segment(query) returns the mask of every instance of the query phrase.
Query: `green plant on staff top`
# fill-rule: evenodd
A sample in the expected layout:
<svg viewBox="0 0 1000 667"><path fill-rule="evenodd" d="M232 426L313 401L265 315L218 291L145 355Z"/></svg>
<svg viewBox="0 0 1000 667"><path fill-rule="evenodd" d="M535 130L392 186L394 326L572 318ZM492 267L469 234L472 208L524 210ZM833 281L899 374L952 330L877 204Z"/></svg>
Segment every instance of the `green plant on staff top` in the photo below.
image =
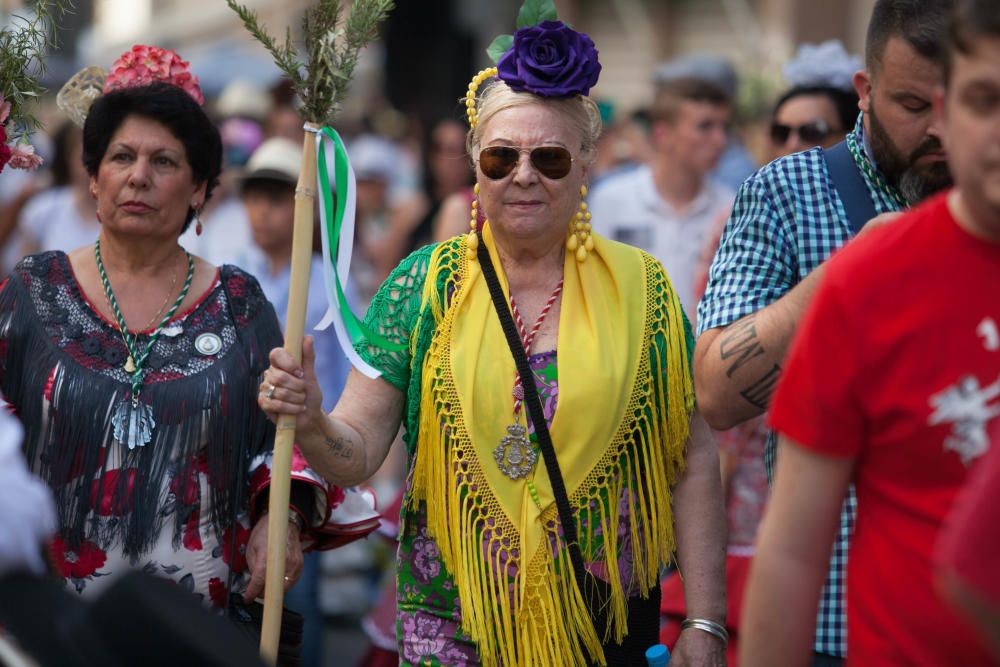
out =
<svg viewBox="0 0 1000 667"><path fill-rule="evenodd" d="M290 80L302 103L301 113L307 121L330 126L345 96L357 62L360 49L376 37L379 24L394 6L394 0L355 0L345 21L340 21L341 0L320 0L316 6L306 11L301 22L308 62L302 62L293 43L291 27L287 29L285 42L281 45L260 25L255 12L233 0L227 0L228 6L237 13L251 35L270 52L276 65Z"/></svg>
<svg viewBox="0 0 1000 667"><path fill-rule="evenodd" d="M39 78L45 71L44 55L48 47L53 45L50 36L56 17L61 18L73 10L73 0L39 1L26 2L26 14L14 14L9 25L0 30L0 106L10 103L7 120L7 136L12 135L19 143L27 140L27 136L42 126L32 111L33 103L44 91L39 82Z"/></svg>

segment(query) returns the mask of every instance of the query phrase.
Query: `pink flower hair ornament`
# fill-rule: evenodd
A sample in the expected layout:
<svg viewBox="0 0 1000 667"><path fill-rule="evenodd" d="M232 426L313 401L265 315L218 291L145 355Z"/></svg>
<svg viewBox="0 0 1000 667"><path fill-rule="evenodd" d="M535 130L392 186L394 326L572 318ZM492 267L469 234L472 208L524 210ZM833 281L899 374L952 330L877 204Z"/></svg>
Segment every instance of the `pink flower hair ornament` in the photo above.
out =
<svg viewBox="0 0 1000 667"><path fill-rule="evenodd" d="M103 89L104 94L119 89L146 85L160 81L174 85L185 91L200 105L204 105L204 99L197 76L191 73L189 62L185 61L174 51L155 46L141 45L134 45L131 50L126 52L116 60L107 76Z"/></svg>
<svg viewBox="0 0 1000 667"><path fill-rule="evenodd" d="M78 127L83 127L89 108L96 98L111 91L161 82L173 85L185 91L200 105L204 105L205 100L199 85L198 77L190 71L190 64L172 50L150 45L135 45L114 62L109 73L93 66L85 68L72 77L57 94L57 105Z"/></svg>

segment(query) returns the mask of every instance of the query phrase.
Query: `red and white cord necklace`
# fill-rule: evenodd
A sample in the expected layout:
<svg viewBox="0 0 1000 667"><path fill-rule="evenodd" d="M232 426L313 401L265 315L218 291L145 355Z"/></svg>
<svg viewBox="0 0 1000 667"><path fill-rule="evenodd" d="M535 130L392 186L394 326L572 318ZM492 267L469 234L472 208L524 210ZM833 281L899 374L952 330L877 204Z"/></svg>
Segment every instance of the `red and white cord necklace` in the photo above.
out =
<svg viewBox="0 0 1000 667"><path fill-rule="evenodd" d="M507 427L507 432L494 451L494 458L501 471L512 480L525 479L531 498L540 511L542 507L538 492L530 477L537 461L538 455L527 436L527 428L520 423L520 415L524 397L524 392L520 375L516 373L513 390L514 404L514 423ZM510 298L510 305L526 355L530 355L531 346L545 319L560 295L564 282L560 280L538 316L530 331L526 331L524 323L512 294Z"/></svg>
<svg viewBox="0 0 1000 667"><path fill-rule="evenodd" d="M522 318L513 295L510 296L510 304L513 316L517 325L520 337L527 357L531 356L531 346L547 315L557 300L563 288L563 280L560 280L554 289L538 316L531 330L527 332ZM524 397L524 390L520 375L516 373L514 386L512 394L515 399L514 408L515 417L519 416Z"/></svg>

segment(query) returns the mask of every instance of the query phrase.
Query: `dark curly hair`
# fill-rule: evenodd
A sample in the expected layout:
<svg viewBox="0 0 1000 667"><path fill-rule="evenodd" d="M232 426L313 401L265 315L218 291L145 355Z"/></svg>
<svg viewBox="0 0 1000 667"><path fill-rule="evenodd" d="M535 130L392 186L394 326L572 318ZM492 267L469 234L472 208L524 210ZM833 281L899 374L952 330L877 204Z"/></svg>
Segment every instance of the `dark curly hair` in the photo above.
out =
<svg viewBox="0 0 1000 667"><path fill-rule="evenodd" d="M205 202L209 199L218 182L222 167L222 143L219 131L200 106L182 89L166 83L155 83L148 85L114 90L97 99L90 108L83 131L83 163L88 173L95 178L113 136L128 117L139 116L156 121L168 129L175 138L183 144L187 160L191 167L194 183L206 183ZM187 229L194 217L195 210L189 207L183 231Z"/></svg>

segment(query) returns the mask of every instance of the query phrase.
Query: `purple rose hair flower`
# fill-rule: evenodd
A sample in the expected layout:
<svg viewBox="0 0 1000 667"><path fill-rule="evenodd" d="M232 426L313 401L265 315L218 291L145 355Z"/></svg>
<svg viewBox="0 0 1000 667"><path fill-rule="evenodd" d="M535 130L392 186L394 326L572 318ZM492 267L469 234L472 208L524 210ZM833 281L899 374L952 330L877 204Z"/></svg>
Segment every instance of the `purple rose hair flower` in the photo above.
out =
<svg viewBox="0 0 1000 667"><path fill-rule="evenodd" d="M601 70L596 47L588 35L573 30L560 21L544 21L536 25L519 29L514 33L513 45L500 59L497 65L499 78L514 90L520 92L528 92L544 97L562 98L589 94L590 89L596 84Z"/></svg>

